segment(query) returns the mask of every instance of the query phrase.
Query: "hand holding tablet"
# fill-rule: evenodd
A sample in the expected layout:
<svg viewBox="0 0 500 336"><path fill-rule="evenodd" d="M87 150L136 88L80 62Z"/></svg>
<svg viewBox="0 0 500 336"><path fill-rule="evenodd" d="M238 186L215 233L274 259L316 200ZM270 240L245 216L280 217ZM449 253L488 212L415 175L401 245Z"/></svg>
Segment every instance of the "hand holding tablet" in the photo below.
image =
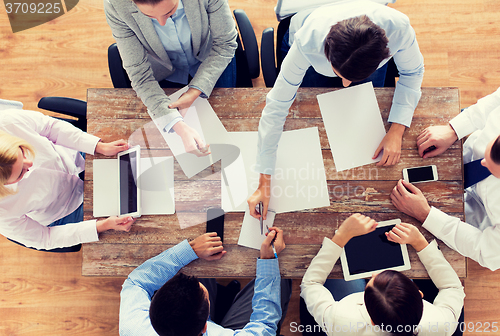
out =
<svg viewBox="0 0 500 336"><path fill-rule="evenodd" d="M385 233L388 240L396 243L403 244L410 244L418 253L422 250L428 245L427 241L420 231L413 225L406 223L400 223L393 227L391 231Z"/></svg>

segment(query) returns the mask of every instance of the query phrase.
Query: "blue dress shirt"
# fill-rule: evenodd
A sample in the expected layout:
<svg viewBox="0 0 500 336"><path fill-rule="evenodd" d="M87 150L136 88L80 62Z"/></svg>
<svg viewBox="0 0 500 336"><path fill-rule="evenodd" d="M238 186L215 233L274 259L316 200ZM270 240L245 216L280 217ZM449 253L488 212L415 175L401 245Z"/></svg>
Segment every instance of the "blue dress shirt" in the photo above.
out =
<svg viewBox="0 0 500 336"><path fill-rule="evenodd" d="M304 22L302 26L295 34L293 43L281 66L281 70L273 87L266 97L266 105L262 113L258 131L258 149L256 171L265 174L274 174L277 147L283 130L283 126L298 89L307 70L311 66L319 73L325 76L336 77L331 65L324 52L324 45L325 39L332 25L348 18L365 15L373 22L384 30L389 41L388 46L391 55L394 59L400 74L396 87L388 122L395 122L409 127L416 107L421 95L420 89L424 71L423 57L418 46L415 33L407 17L394 9L369 1L346 1L323 6L313 11ZM380 63L379 67L383 66L390 59L385 59Z"/></svg>
<svg viewBox="0 0 500 336"><path fill-rule="evenodd" d="M121 336L137 335L142 336L157 335L150 323L149 310L152 295L157 290L183 267L198 258L186 239L177 245L150 259L134 270L125 281L122 288L119 321L119 331ZM252 304L253 311L249 322L243 329L235 331L221 327L209 320L207 331L202 335L209 336L220 335L224 336L243 335L275 336L278 323L281 317L280 291L280 277L278 259L257 259L257 273Z"/></svg>

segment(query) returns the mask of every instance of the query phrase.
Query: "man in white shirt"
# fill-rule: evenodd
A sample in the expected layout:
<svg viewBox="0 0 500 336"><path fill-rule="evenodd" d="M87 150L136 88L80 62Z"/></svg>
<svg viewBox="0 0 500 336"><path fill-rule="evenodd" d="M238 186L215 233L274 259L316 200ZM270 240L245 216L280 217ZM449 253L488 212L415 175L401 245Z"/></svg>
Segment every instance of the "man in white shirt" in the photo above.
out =
<svg viewBox="0 0 500 336"><path fill-rule="evenodd" d="M365 79L388 62L393 56L401 77L396 86L389 119L392 125L373 156L377 157L383 149L383 155L379 165L394 165L399 161L403 134L406 128L410 126L413 114L421 95L420 88L424 72L423 57L420 52L414 31L405 15L393 9L371 1L345 1L320 7L312 12L294 35L294 42L283 62L273 89L269 92L259 125L258 149L256 170L260 173L259 187L248 200L251 215L257 218L261 217L255 210L255 206L262 201L264 205L263 215L265 219L270 196L271 177L274 173L277 149L288 111L294 100L307 70L311 67L318 73L324 76L341 78L345 87Z"/></svg>
<svg viewBox="0 0 500 336"><path fill-rule="evenodd" d="M442 153L452 145L457 139L461 139L470 134L463 147L463 160L465 165L478 159L490 171L491 175L469 187L465 191L465 211L466 223L457 218L448 215L433 207L429 206L421 191L410 183L400 181L391 194L391 198L395 206L401 211L421 221L426 229L449 246L463 255L476 261L483 266L493 270L500 269L500 94L499 90L483 98L454 118L445 126L430 126L419 135L417 142L419 153L423 158L433 157Z"/></svg>

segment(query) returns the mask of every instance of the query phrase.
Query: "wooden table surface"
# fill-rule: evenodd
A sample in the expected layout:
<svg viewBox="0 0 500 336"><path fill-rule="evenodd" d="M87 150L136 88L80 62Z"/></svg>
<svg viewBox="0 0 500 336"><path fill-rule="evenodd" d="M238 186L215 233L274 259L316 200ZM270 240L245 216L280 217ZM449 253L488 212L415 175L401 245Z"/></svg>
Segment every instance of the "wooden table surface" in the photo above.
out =
<svg viewBox="0 0 500 336"><path fill-rule="evenodd" d="M320 247L323 237L332 237L336 228L353 213L359 212L378 220L398 219L417 225L429 241L434 238L416 220L396 210L388 197L397 180L402 177L402 169L407 167L436 164L440 181L418 184L430 204L447 213L463 219L462 142L457 142L445 153L435 158L421 160L416 149L416 137L426 126L444 124L459 113L459 93L457 88L422 88L422 97L416 110L411 127L404 135L401 160L396 166L386 168L369 165L341 172L336 171L317 101L316 95L334 90L319 88L300 88L285 125L285 131L318 126L331 206L306 211L277 214L274 225L283 229L286 247L279 257L281 276L291 278L301 278ZM220 204L220 165L216 164L188 180L176 162L174 168L176 214L165 216L143 216L138 219L129 233L110 231L100 234L99 242L84 244L82 274L90 276L126 276L143 262L185 239L193 239L205 232L206 209ZM89 89L87 95L88 132L108 141L127 138L131 145L141 144L142 156L170 156L171 152L152 123L145 107L132 89ZM182 272L203 277L254 277L258 251L236 245L244 213L228 213L225 218L224 245L228 253L219 261L196 260L184 268ZM245 89L214 89L209 101L228 131L256 131L269 87ZM92 219L93 191L93 159L106 157L88 155L86 161L84 211L84 219ZM466 277L466 259L439 241L440 248L459 276ZM389 126L387 120L394 92L393 88L375 88L376 95L387 130ZM412 269L403 273L412 278L424 278L428 277L413 248L408 246ZM343 278L339 260L330 274L330 278ZM179 220L201 224L185 229L180 229ZM142 135L146 130L148 135L147 142ZM167 95L175 91L166 89Z"/></svg>

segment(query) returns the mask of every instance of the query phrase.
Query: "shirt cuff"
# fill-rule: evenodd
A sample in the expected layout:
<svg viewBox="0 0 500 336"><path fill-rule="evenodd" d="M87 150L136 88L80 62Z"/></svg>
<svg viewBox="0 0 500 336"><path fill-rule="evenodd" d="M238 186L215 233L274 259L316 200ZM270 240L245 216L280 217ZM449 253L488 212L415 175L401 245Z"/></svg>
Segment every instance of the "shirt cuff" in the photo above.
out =
<svg viewBox="0 0 500 336"><path fill-rule="evenodd" d="M255 166L255 171L261 174L272 175L273 175L275 171L276 157L272 156L273 157L264 156L262 156L257 158L257 162Z"/></svg>
<svg viewBox="0 0 500 336"><path fill-rule="evenodd" d="M338 245L331 240L330 238L324 237L322 245L321 250L326 249L327 251L329 250L332 252L330 253L340 254L341 253L343 248Z"/></svg>
<svg viewBox="0 0 500 336"><path fill-rule="evenodd" d="M86 243L95 242L99 240L96 226L97 220L86 220L77 225L79 225L81 229L80 234L80 239L81 243Z"/></svg>
<svg viewBox="0 0 500 336"><path fill-rule="evenodd" d="M280 277L279 264L278 259L274 258L272 259L257 259L257 263L256 272L257 277Z"/></svg>
<svg viewBox="0 0 500 336"><path fill-rule="evenodd" d="M183 118L179 116L174 119L168 124L167 124L163 130L163 131L168 133L172 133L175 131L171 128L178 122L183 120Z"/></svg>
<svg viewBox="0 0 500 336"><path fill-rule="evenodd" d="M429 213L427 217L422 225L425 229L431 232L434 236L438 236L437 234L441 229L444 224L448 219L448 215L434 207L431 207L431 211Z"/></svg>
<svg viewBox="0 0 500 336"><path fill-rule="evenodd" d="M202 93L200 93L200 97L206 99L208 98L208 95L200 88L196 86L192 85L188 85L189 88L193 88L198 90Z"/></svg>
<svg viewBox="0 0 500 336"><path fill-rule="evenodd" d="M96 147L98 143L99 143L101 139L95 136L90 134L85 134L88 136L85 136L83 140L80 144L82 147L81 151L92 155L95 155L96 151Z"/></svg>
<svg viewBox="0 0 500 336"><path fill-rule="evenodd" d="M187 239L169 249L171 253L175 254L182 265L187 265L194 260L198 259L198 257L190 245Z"/></svg>
<svg viewBox="0 0 500 336"><path fill-rule="evenodd" d="M436 252L439 248L437 244L436 240L433 240L423 249L419 252L417 252L417 255L424 265L429 264L432 259L435 258L435 254Z"/></svg>
<svg viewBox="0 0 500 336"><path fill-rule="evenodd" d="M468 117L467 109L452 119L449 123L456 133L459 140L475 131L476 129L474 125L470 121Z"/></svg>

